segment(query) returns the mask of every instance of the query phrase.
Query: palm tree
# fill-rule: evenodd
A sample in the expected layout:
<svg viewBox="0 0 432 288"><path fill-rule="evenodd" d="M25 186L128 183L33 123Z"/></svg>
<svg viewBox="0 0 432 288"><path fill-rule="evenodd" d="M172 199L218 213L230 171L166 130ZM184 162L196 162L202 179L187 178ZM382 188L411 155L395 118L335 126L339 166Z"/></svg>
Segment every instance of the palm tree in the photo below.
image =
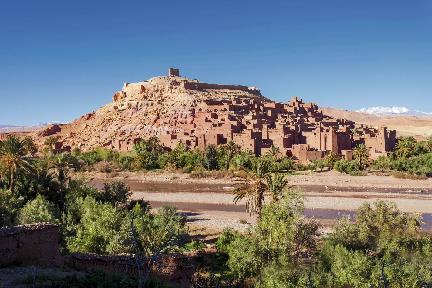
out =
<svg viewBox="0 0 432 288"><path fill-rule="evenodd" d="M54 170L54 173L59 183L58 198L63 200L64 196L64 192L66 188L67 184L69 180L69 172L70 170L73 166L71 160L70 154L65 153L61 153L54 156L50 159L49 166L50 169ZM60 201L61 208L63 208L63 201Z"/></svg>
<svg viewBox="0 0 432 288"><path fill-rule="evenodd" d="M231 162L232 160L241 150L240 146L236 144L232 141L229 141L228 143L221 146L221 150L223 151L226 156L226 161L225 165L226 165L225 169L228 170Z"/></svg>
<svg viewBox="0 0 432 288"><path fill-rule="evenodd" d="M268 191L268 187L266 181L270 171L270 161L263 159L258 159L253 163L251 171L247 171L246 180L244 184L234 190L234 203L238 204L237 203L242 200L246 198L246 209L251 215L256 214L260 217L262 208L263 206L265 193Z"/></svg>
<svg viewBox="0 0 432 288"><path fill-rule="evenodd" d="M274 159L277 160L280 158L281 154L281 153L280 149L276 146L272 144L269 151L267 152L267 156L269 156Z"/></svg>
<svg viewBox="0 0 432 288"><path fill-rule="evenodd" d="M272 198L272 201L276 202L277 201L281 198L282 194L282 193L287 186L288 182L283 174L277 173L272 173L274 174L267 175L266 179L268 190L269 191Z"/></svg>
<svg viewBox="0 0 432 288"><path fill-rule="evenodd" d="M49 153L52 154L55 152L55 144L58 142L59 138L58 136L51 136L47 138L46 138L44 142L44 144L48 150Z"/></svg>
<svg viewBox="0 0 432 288"><path fill-rule="evenodd" d="M361 168L364 169L365 169L369 160L369 150L364 144L360 144L354 149L353 154L354 159L358 161Z"/></svg>
<svg viewBox="0 0 432 288"><path fill-rule="evenodd" d="M408 158L413 155L415 148L417 142L414 137L402 137L397 140L397 141L395 149L396 156L399 158Z"/></svg>
<svg viewBox="0 0 432 288"><path fill-rule="evenodd" d="M31 155L31 156L35 156L35 155L38 151L37 146L34 141L30 136L26 136L25 138L24 136L23 142L22 140L24 146L27 151L27 153Z"/></svg>
<svg viewBox="0 0 432 288"><path fill-rule="evenodd" d="M26 140L22 140L14 135L9 135L4 141L0 141L0 163L2 167L5 171L7 175L8 181L8 188L11 192L14 189L17 172L21 169L26 170L30 170L31 166L29 162L29 158L27 157L29 153L27 143L26 145Z"/></svg>

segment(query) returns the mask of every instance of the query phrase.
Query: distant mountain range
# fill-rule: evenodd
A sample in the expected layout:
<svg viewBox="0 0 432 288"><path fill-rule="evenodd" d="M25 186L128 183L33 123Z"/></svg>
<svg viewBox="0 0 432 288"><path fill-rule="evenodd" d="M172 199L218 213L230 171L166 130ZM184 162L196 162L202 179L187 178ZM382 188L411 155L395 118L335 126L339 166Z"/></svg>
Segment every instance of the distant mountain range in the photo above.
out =
<svg viewBox="0 0 432 288"><path fill-rule="evenodd" d="M420 139L427 137L432 136L432 114L410 110L404 107L373 107L357 110L359 111L353 111L331 108L321 108L325 114L335 118L343 119L348 119L357 123L361 123L375 127L384 126L397 131L398 136L414 136Z"/></svg>
<svg viewBox="0 0 432 288"><path fill-rule="evenodd" d="M412 110L402 106L387 106L389 107L383 106L373 106L375 107L362 108L356 111L356 112L363 113L380 116L427 116L425 117L431 116L432 118L432 113L428 112L424 112L419 110Z"/></svg>

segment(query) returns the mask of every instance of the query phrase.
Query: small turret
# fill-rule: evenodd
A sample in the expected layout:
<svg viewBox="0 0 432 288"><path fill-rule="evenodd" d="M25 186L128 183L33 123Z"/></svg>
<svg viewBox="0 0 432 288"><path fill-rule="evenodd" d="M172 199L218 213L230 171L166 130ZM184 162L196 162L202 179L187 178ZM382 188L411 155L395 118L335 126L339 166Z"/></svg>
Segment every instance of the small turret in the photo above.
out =
<svg viewBox="0 0 432 288"><path fill-rule="evenodd" d="M177 68L169 68L168 75L170 77L178 77L180 76L179 69Z"/></svg>

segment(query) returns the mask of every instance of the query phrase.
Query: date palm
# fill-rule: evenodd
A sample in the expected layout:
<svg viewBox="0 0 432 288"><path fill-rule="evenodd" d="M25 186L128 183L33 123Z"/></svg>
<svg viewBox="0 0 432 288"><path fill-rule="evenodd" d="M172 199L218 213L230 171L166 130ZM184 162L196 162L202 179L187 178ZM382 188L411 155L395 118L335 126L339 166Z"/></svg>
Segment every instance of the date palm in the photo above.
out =
<svg viewBox="0 0 432 288"><path fill-rule="evenodd" d="M268 189L267 182L266 180L269 174L270 170L270 161L263 159L257 159L252 165L252 169L248 170L246 175L244 184L234 190L234 203L238 203L240 201L244 199L246 200L246 209L251 215L254 214L258 215L260 217L264 201L264 197Z"/></svg>
<svg viewBox="0 0 432 288"><path fill-rule="evenodd" d="M369 150L364 144L360 144L354 149L353 154L354 159L358 161L362 169L365 169L369 160Z"/></svg>
<svg viewBox="0 0 432 288"><path fill-rule="evenodd" d="M20 169L25 170L31 170L31 166L28 155L29 155L28 146L27 140L22 140L14 135L10 135L4 140L0 142L0 163L8 179L8 188L10 191L14 190L17 173Z"/></svg>
<svg viewBox="0 0 432 288"><path fill-rule="evenodd" d="M226 165L225 169L228 170L231 163L231 162L236 155L241 151L241 147L233 142L234 141L229 141L228 143L221 146L221 150L225 153L223 154L226 155L226 161L225 165Z"/></svg>
<svg viewBox="0 0 432 288"><path fill-rule="evenodd" d="M268 190L272 198L272 201L275 202L279 200L282 196L282 194L285 188L287 188L288 182L283 174L278 173L275 173L267 175L266 179Z"/></svg>
<svg viewBox="0 0 432 288"><path fill-rule="evenodd" d="M267 156L269 156L274 159L277 160L281 157L282 154L279 148L279 147L276 146L272 144L269 151L267 152Z"/></svg>

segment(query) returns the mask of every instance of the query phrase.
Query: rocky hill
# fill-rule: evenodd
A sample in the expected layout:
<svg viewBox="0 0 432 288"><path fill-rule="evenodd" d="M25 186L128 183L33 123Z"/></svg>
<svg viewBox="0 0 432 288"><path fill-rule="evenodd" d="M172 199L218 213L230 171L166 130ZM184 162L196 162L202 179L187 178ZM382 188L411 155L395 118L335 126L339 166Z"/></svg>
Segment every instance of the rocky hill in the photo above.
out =
<svg viewBox="0 0 432 288"><path fill-rule="evenodd" d="M122 150L128 150L136 139L143 139L153 136L159 136L163 133L179 129L180 124L189 124L193 122L195 114L205 105L205 101L212 99L258 99L266 100L257 88L237 85L221 85L204 83L178 76L163 76L152 78L146 81L135 83L124 83L123 88L112 96L112 102L93 112L87 114L68 124L50 125L36 134L39 143L43 142L44 138L51 136L59 137L59 148L68 149L77 147L84 150L100 146Z"/></svg>

